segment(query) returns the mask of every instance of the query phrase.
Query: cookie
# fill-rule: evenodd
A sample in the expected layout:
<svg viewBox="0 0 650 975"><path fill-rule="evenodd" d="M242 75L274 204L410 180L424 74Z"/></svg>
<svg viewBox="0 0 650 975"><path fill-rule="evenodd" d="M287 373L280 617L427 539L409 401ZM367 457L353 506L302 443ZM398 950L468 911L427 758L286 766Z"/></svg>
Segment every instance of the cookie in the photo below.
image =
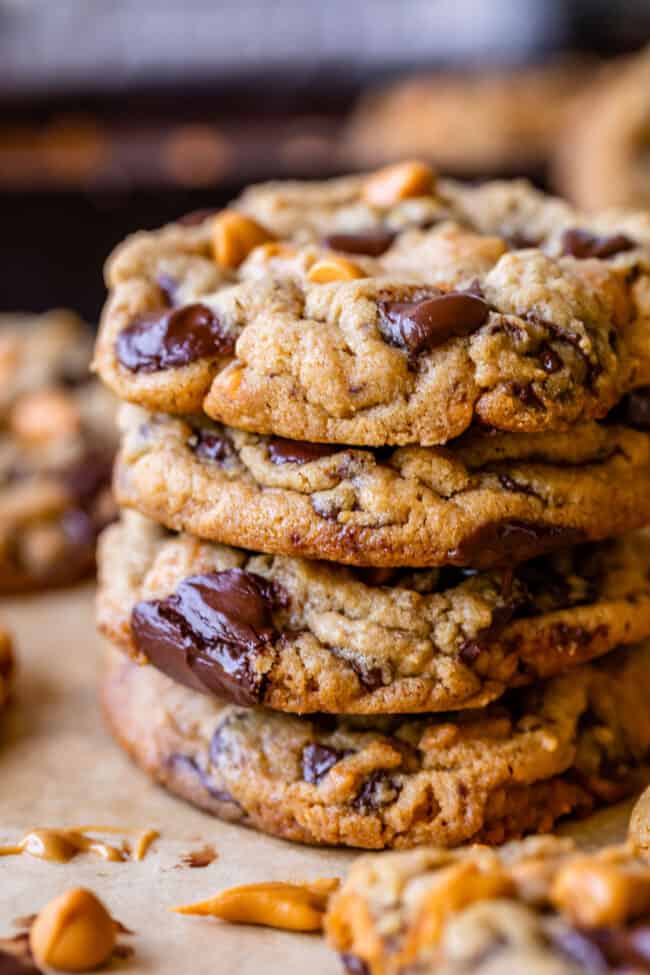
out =
<svg viewBox="0 0 650 975"><path fill-rule="evenodd" d="M0 712L8 699L14 675L15 667L15 662L11 638L4 629L0 629Z"/></svg>
<svg viewBox="0 0 650 975"><path fill-rule="evenodd" d="M617 647L650 637L650 540L643 536L582 546L509 569L480 572L459 569L355 570L327 563L260 555L170 533L133 512L106 532L100 548L99 629L140 662L148 661L170 677L191 688L244 705L263 705L292 712L397 713L474 708L489 703L509 688L561 672Z"/></svg>
<svg viewBox="0 0 650 975"><path fill-rule="evenodd" d="M364 95L350 117L344 137L344 152L356 166L366 166L412 156L430 159L444 171L470 175L541 172L551 156L557 137L563 129L576 97L585 87L591 74L586 63L565 61L545 66L508 71L456 74L440 72L409 77Z"/></svg>
<svg viewBox="0 0 650 975"><path fill-rule="evenodd" d="M95 367L118 396L154 410L180 415L204 411L221 422L254 432L312 441L364 445L445 443L478 421L498 429L520 432L555 430L605 414L626 391L650 382L646 324L650 295L645 269L650 245L650 216L633 214L623 230L623 218L588 218L519 184L474 189L438 181L422 164L408 163L373 174L314 184L273 184L246 192L233 208L193 225L174 224L154 233L138 234L119 249L106 268L109 297L95 355ZM531 241L543 224L545 237ZM536 214L528 227L526 212Z"/></svg>
<svg viewBox="0 0 650 975"><path fill-rule="evenodd" d="M619 651L535 687L510 692L499 703L479 710L424 717L298 717L267 710L232 706L187 689L149 667L142 667L112 649L103 685L103 708L115 738L154 779L207 811L295 841L379 849L427 844L454 846L471 840L497 844L527 833L549 831L556 820L571 813L585 812L631 793L649 781L650 725L646 701L650 667L650 643Z"/></svg>
<svg viewBox="0 0 650 975"><path fill-rule="evenodd" d="M633 57L619 60L605 69L580 99L557 146L554 180L559 189L580 206L591 209L613 206L626 206L646 209L650 208L650 175L647 162L650 115L650 48Z"/></svg>
<svg viewBox="0 0 650 975"><path fill-rule="evenodd" d="M261 437L210 423L200 418L176 419L127 406L122 415L123 442L116 469L115 490L118 501L166 525L208 539L260 551L363 565L385 566L459 564L476 568L522 561L553 549L630 531L650 521L650 433L629 425L649 426L650 400L637 395L620 409L617 424L586 423L568 432L519 435L474 430L444 448L411 447L374 451Z"/></svg>
<svg viewBox="0 0 650 975"><path fill-rule="evenodd" d="M74 315L66 312L54 312L41 316L0 316L0 523L0 592L15 592L71 583L94 569L96 534L115 516L110 491L111 466L117 437L112 397L87 373L92 350L92 334Z"/></svg>
<svg viewBox="0 0 650 975"><path fill-rule="evenodd" d="M352 975L507 975L598 975L610 972L646 972L650 970L650 865L629 846L612 846L587 854L569 840L548 836L513 842L497 851L479 846L452 852L434 849L358 857L343 885L330 904L325 924L330 943L340 954L344 969Z"/></svg>

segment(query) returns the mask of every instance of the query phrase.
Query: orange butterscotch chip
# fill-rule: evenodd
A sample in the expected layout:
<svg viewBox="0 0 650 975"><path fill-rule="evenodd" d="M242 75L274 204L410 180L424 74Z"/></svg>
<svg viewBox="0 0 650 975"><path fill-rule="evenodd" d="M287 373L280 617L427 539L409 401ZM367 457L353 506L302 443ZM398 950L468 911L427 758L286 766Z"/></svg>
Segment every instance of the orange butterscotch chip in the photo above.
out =
<svg viewBox="0 0 650 975"><path fill-rule="evenodd" d="M80 429L81 418L72 397L63 391L55 389L43 389L21 396L15 403L10 413L9 424L11 431L17 436L26 441L41 442L75 433Z"/></svg>
<svg viewBox="0 0 650 975"><path fill-rule="evenodd" d="M357 264L342 257L331 255L316 261L308 271L308 280L313 283L327 283L337 281L348 281L366 276L364 271Z"/></svg>
<svg viewBox="0 0 650 975"><path fill-rule="evenodd" d="M274 240L274 236L265 228L255 220L234 210L223 210L213 219L212 244L213 255L216 262L223 267L232 268L238 267L255 247Z"/></svg>
<svg viewBox="0 0 650 975"><path fill-rule="evenodd" d="M424 163L417 161L407 161L382 168L367 178L362 188L361 194L364 202L372 206L384 208L389 207L407 198L429 195L434 190L435 178L432 168Z"/></svg>
<svg viewBox="0 0 650 975"><path fill-rule="evenodd" d="M633 873L623 871L615 864L593 857L575 859L559 870L550 891L550 899L553 905L579 927L615 927L644 914L650 909L650 869Z"/></svg>

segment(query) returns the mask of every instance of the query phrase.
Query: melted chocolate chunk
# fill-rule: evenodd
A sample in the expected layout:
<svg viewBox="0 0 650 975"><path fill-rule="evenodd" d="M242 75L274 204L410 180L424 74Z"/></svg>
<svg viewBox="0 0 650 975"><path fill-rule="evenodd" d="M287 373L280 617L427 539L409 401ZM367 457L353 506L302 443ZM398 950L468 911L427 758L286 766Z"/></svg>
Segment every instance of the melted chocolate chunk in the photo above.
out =
<svg viewBox="0 0 650 975"><path fill-rule="evenodd" d="M308 744L303 750L301 759L303 780L311 784L318 784L331 768L350 752L328 746L316 744Z"/></svg>
<svg viewBox="0 0 650 975"><path fill-rule="evenodd" d="M269 442L268 449L268 455L271 462L277 465L292 463L301 465L325 457L330 456L345 448L339 445L316 443L272 437Z"/></svg>
<svg viewBox="0 0 650 975"><path fill-rule="evenodd" d="M219 462L223 462L234 454L233 445L225 433L221 433L207 429L196 429L188 441L188 446L201 459Z"/></svg>
<svg viewBox="0 0 650 975"><path fill-rule="evenodd" d="M560 927L552 932L553 943L566 956L583 967L587 975L599 975L604 972L621 971L631 971L646 972L650 971L650 928L647 924L629 928L599 928L587 930Z"/></svg>
<svg viewBox="0 0 650 975"><path fill-rule="evenodd" d="M113 454L105 450L99 449L95 450L88 450L80 460L63 473L63 481L66 489L73 499L82 507L87 507L106 486L110 485L113 463Z"/></svg>
<svg viewBox="0 0 650 975"><path fill-rule="evenodd" d="M650 430L650 387L643 387L626 395L616 407L608 415L608 421L628 425L639 430Z"/></svg>
<svg viewBox="0 0 650 975"><path fill-rule="evenodd" d="M174 680L196 690L213 693L239 704L252 705L260 702L264 691L264 679L255 667L255 658L269 650L277 636L271 617L273 608L284 603L284 597L277 587L260 576L238 568L185 578L174 594L165 599L138 602L131 613L131 627L135 645L155 666Z"/></svg>
<svg viewBox="0 0 650 975"><path fill-rule="evenodd" d="M389 249L397 235L393 232L380 229L371 229L364 232L352 233L339 233L328 236L323 239L324 246L337 251L353 254L379 257Z"/></svg>
<svg viewBox="0 0 650 975"><path fill-rule="evenodd" d="M439 294L413 301L379 301L380 320L379 327L387 342L408 351L410 355L414 356L443 344L451 338L470 335L483 325L488 317L490 309L486 301L476 293L452 291L444 294Z"/></svg>
<svg viewBox="0 0 650 975"><path fill-rule="evenodd" d="M540 363L543 370L550 375L560 370L563 366L563 362L559 355L547 344L543 344L540 348L539 355Z"/></svg>
<svg viewBox="0 0 650 975"><path fill-rule="evenodd" d="M563 232L561 240L563 255L569 255L579 259L594 258L605 259L635 248L638 244L623 234L618 234L607 236L599 236L579 228L570 228Z"/></svg>
<svg viewBox="0 0 650 975"><path fill-rule="evenodd" d="M202 358L231 355L234 349L234 338L224 334L221 324L213 311L203 304L195 303L175 309L166 308L140 317L117 336L116 349L119 362L130 371L149 373L186 365Z"/></svg>
<svg viewBox="0 0 650 975"><path fill-rule="evenodd" d="M359 957L350 953L343 953L339 955L345 971L349 975L370 975L370 970L366 963Z"/></svg>
<svg viewBox="0 0 650 975"><path fill-rule="evenodd" d="M239 804L227 790L217 789L211 782L207 774L193 757L175 753L169 757L167 764L175 768L179 768L200 780L201 785L210 796L218 801L230 803L238 806Z"/></svg>
<svg viewBox="0 0 650 975"><path fill-rule="evenodd" d="M476 568L482 568L524 561L549 552L562 547L569 547L584 541L584 532L568 527L538 524L528 522L504 520L485 524L464 539L459 546L447 553L448 560L453 564L466 564Z"/></svg>
<svg viewBox="0 0 650 975"><path fill-rule="evenodd" d="M491 642L497 638L505 627L512 619L523 599L516 599L512 601L494 609L492 613L492 621L490 625L479 631L473 639L465 641L460 647L459 654L462 661L469 665L475 662L483 652L489 649Z"/></svg>

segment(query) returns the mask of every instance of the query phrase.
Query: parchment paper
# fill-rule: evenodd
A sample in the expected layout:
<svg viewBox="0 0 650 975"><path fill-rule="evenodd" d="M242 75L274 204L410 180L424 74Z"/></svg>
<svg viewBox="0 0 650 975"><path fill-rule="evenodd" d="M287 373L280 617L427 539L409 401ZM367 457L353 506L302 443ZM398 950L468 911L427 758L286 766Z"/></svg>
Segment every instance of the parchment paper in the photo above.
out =
<svg viewBox="0 0 650 975"><path fill-rule="evenodd" d="M355 854L297 846L211 819L152 785L119 751L103 728L94 693L102 644L93 626L93 587L85 586L72 591L0 602L0 618L15 634L20 666L14 702L0 723L0 844L15 842L30 828L95 824L159 829L161 835L142 862L106 863L84 853L66 865L44 862L27 856L0 858L0 937L14 933L13 920L35 912L51 898L70 886L89 886L103 899L114 917L136 933L124 940L136 949L132 959L119 963L119 970L127 974L156 972L162 975L255 975L304 975L340 975L340 964L319 937L222 924L217 920L182 917L167 912L168 906L198 900L229 886L263 880L299 881L342 874ZM565 829L591 845L623 837L630 803ZM217 849L219 858L204 870L181 865L182 856L209 843Z"/></svg>

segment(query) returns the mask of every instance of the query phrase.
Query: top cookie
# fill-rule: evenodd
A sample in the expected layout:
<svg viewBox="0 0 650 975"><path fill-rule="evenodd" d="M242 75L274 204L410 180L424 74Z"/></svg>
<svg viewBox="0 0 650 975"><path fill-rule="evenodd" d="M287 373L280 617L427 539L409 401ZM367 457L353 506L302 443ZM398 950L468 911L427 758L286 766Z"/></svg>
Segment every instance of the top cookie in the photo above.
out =
<svg viewBox="0 0 650 975"><path fill-rule="evenodd" d="M650 361L645 324L649 309L650 216L612 213L588 218L523 183L491 183L478 188L437 180L424 164L406 163L372 174L317 183L279 183L249 188L231 209L134 236L121 247L107 265L109 296L96 351L95 367L117 395L157 411L184 414L204 412L228 425L258 433L315 441L367 445L447 442L477 421L502 430L528 432L565 428L578 421L603 416L628 390L650 382Z"/></svg>

